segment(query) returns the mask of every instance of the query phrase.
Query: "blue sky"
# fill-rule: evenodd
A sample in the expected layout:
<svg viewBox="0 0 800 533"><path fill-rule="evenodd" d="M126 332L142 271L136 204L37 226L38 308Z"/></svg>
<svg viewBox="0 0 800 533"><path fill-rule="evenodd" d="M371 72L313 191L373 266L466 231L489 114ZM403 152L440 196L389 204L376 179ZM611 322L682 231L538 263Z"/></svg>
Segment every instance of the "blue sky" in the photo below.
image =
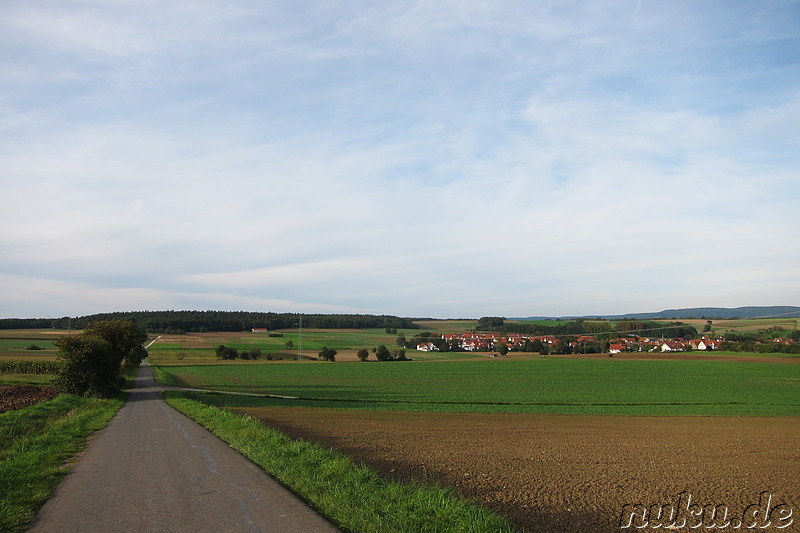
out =
<svg viewBox="0 0 800 533"><path fill-rule="evenodd" d="M105 0L0 2L0 176L3 198L0 220L0 317L70 316L117 310L206 309L293 312L344 312L450 317L610 314L684 307L800 304L798 227L800 218L800 4L795 1L525 1L269 2Z"/></svg>

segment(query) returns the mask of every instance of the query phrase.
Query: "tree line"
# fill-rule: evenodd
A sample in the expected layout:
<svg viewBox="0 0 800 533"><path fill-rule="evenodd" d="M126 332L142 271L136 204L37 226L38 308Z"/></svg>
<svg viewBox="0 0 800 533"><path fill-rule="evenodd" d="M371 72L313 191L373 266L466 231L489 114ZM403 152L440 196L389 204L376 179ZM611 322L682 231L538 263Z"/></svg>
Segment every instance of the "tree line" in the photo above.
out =
<svg viewBox="0 0 800 533"><path fill-rule="evenodd" d="M14 318L0 319L0 329L39 329L43 328L64 329L83 329L93 322L105 320L120 320L132 322L150 333L174 333L217 331L249 331L254 328L265 328L269 330L297 328L300 324L300 315L293 313L228 311L139 311L137 312L123 312L103 313L77 317L66 317L51 319L34 318L28 319ZM371 328L414 329L418 328L411 318L405 318L389 315L325 314L303 314L302 319L302 327L318 329L356 329Z"/></svg>
<svg viewBox="0 0 800 533"><path fill-rule="evenodd" d="M593 335L599 340L605 340L632 332L644 337L661 337L693 339L699 334L694 326L680 322L671 322L667 323L651 321L626 319L613 322L578 319L560 322L550 325L519 322L505 322L505 317L482 317L477 321L476 330L493 332L526 334L536 336Z"/></svg>

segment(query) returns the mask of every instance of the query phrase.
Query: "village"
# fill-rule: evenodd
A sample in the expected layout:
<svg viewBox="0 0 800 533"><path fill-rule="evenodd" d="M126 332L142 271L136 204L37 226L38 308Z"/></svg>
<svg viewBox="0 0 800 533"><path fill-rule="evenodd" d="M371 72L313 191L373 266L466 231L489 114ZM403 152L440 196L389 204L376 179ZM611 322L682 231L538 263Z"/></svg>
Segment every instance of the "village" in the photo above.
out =
<svg viewBox="0 0 800 533"><path fill-rule="evenodd" d="M480 352L497 351L536 351L543 349L551 351L561 347L560 353L581 352L582 347L592 347L595 353L599 348L611 354L626 352L679 352L697 350L717 350L724 341L723 338L703 337L699 339L685 339L681 338L671 339L644 337L632 334L607 340L600 340L590 335L575 335L565 336L543 335L537 336L519 333L486 333L464 332L465 333L444 334L440 337L451 346L457 346L460 350ZM417 350L427 352L440 350L433 342L424 342L416 345ZM567 345L571 350L566 350Z"/></svg>

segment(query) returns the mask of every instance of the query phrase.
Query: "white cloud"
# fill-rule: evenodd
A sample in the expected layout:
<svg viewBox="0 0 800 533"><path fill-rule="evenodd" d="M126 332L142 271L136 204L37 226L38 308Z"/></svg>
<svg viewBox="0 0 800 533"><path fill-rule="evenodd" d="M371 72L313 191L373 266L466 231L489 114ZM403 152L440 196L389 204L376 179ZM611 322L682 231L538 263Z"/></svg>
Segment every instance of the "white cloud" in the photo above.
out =
<svg viewBox="0 0 800 533"><path fill-rule="evenodd" d="M117 297L117 308L274 306L287 310L341 310L440 316L603 313L649 310L726 301L733 305L792 303L775 299L800 297L791 275L799 255L788 243L799 220L793 206L798 194L797 65L783 7L636 3L419 2L379 5L359 2L310 8L277 4L95 2L38 4L11 1L0 6L0 45L18 53L1 61L0 80L0 181L6 202L0 217L0 274L21 279L40 279L64 300L99 306ZM0 314L47 314L57 306L26 282L31 304L8 298ZM774 279L786 280L776 292Z"/></svg>

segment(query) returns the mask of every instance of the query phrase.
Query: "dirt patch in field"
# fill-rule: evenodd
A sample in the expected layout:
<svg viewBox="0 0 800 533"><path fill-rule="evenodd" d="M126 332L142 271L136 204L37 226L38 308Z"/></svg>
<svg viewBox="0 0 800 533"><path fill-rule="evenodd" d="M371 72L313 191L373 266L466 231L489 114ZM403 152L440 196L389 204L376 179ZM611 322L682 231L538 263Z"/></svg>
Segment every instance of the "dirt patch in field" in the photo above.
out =
<svg viewBox="0 0 800 533"><path fill-rule="evenodd" d="M50 386L43 387L28 385L0 385L0 413L7 411L19 409L44 401L54 399L59 393L56 387Z"/></svg>
<svg viewBox="0 0 800 533"><path fill-rule="evenodd" d="M397 480L421 479L454 487L463 495L507 517L521 530L534 532L618 532L624 504L676 504L680 494L687 490L695 504L727 504L732 517L740 518L749 505L759 503L759 494L767 490L773 495L772 506L785 502L794 512L794 524L780 531L796 531L800 523L800 418L643 417L374 412L300 408L263 408L242 410L295 438L307 439L338 450Z"/></svg>

